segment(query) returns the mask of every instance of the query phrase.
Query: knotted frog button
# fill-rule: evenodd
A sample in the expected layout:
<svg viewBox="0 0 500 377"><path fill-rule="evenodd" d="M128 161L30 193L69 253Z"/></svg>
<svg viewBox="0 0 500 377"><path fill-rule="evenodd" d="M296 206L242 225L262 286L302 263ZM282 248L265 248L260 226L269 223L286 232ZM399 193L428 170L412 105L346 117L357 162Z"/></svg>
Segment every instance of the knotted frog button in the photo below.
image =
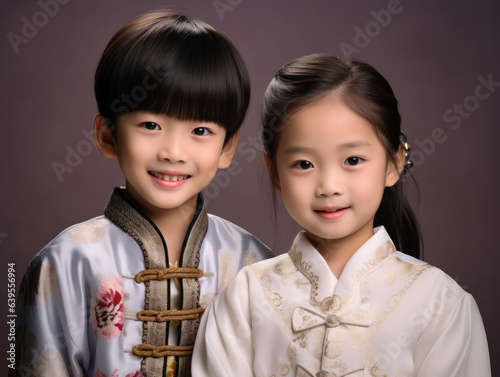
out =
<svg viewBox="0 0 500 377"><path fill-rule="evenodd" d="M329 314L331 315L328 315L325 321L327 327L332 328L339 326L341 323L341 322L338 316L334 314Z"/></svg>

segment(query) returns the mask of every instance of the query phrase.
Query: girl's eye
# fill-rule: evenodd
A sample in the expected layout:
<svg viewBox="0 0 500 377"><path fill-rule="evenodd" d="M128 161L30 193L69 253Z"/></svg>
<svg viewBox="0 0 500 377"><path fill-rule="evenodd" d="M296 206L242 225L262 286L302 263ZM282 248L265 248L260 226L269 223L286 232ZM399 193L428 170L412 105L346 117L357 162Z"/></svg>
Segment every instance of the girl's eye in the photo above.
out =
<svg viewBox="0 0 500 377"><path fill-rule="evenodd" d="M363 159L359 157L350 157L346 159L345 164L349 166L355 166L359 164L363 161Z"/></svg>
<svg viewBox="0 0 500 377"><path fill-rule="evenodd" d="M209 134L210 132L210 130L204 127L197 127L199 128L195 128L192 132L194 132L192 133L198 136L204 136Z"/></svg>
<svg viewBox="0 0 500 377"><path fill-rule="evenodd" d="M141 126L149 130L159 130L160 128L160 127L157 123L153 122L145 122L141 124Z"/></svg>
<svg viewBox="0 0 500 377"><path fill-rule="evenodd" d="M303 160L296 163L295 166L302 170L306 170L312 168L313 166L311 162L304 160Z"/></svg>

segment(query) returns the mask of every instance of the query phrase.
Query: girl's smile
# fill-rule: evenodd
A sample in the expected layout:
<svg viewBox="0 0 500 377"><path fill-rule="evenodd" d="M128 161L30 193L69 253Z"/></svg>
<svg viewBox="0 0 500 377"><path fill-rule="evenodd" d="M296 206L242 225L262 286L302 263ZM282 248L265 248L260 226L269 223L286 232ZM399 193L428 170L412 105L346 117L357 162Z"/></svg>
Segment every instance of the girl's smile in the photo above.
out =
<svg viewBox="0 0 500 377"><path fill-rule="evenodd" d="M340 218L341 217L348 211L349 207L327 207L313 211L316 213L321 217L326 220L335 220Z"/></svg>

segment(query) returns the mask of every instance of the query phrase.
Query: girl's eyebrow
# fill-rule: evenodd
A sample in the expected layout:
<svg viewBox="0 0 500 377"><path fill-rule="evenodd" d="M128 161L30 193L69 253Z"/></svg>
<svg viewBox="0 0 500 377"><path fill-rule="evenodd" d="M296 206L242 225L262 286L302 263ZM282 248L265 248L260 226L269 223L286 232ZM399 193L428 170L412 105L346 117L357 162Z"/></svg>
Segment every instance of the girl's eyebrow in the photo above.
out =
<svg viewBox="0 0 500 377"><path fill-rule="evenodd" d="M363 140L354 140L349 142L345 143L339 145L338 148L345 149L350 149L362 147L368 147L372 145L370 142ZM316 150L314 148L296 145L294 145L287 147L284 151L285 154L304 153L312 153Z"/></svg>
<svg viewBox="0 0 500 377"><path fill-rule="evenodd" d="M371 146L372 145L370 142L363 140L355 140L353 141L352 141L339 145L339 148L346 149L350 149L354 148Z"/></svg>

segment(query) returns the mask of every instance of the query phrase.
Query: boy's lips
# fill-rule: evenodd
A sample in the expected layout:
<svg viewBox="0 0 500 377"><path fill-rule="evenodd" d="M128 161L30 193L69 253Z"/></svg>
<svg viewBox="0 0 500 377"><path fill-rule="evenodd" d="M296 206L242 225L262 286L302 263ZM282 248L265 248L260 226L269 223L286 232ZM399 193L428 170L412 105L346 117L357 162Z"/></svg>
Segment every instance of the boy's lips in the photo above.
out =
<svg viewBox="0 0 500 377"><path fill-rule="evenodd" d="M185 174L177 172L166 172L148 171L148 174L160 180L167 182L175 182L184 181L192 176Z"/></svg>
<svg viewBox="0 0 500 377"><path fill-rule="evenodd" d="M345 207L336 206L332 207L325 207L318 209L317 209L313 211L321 217L328 220L333 220L337 219L341 217L347 212L350 207Z"/></svg>

